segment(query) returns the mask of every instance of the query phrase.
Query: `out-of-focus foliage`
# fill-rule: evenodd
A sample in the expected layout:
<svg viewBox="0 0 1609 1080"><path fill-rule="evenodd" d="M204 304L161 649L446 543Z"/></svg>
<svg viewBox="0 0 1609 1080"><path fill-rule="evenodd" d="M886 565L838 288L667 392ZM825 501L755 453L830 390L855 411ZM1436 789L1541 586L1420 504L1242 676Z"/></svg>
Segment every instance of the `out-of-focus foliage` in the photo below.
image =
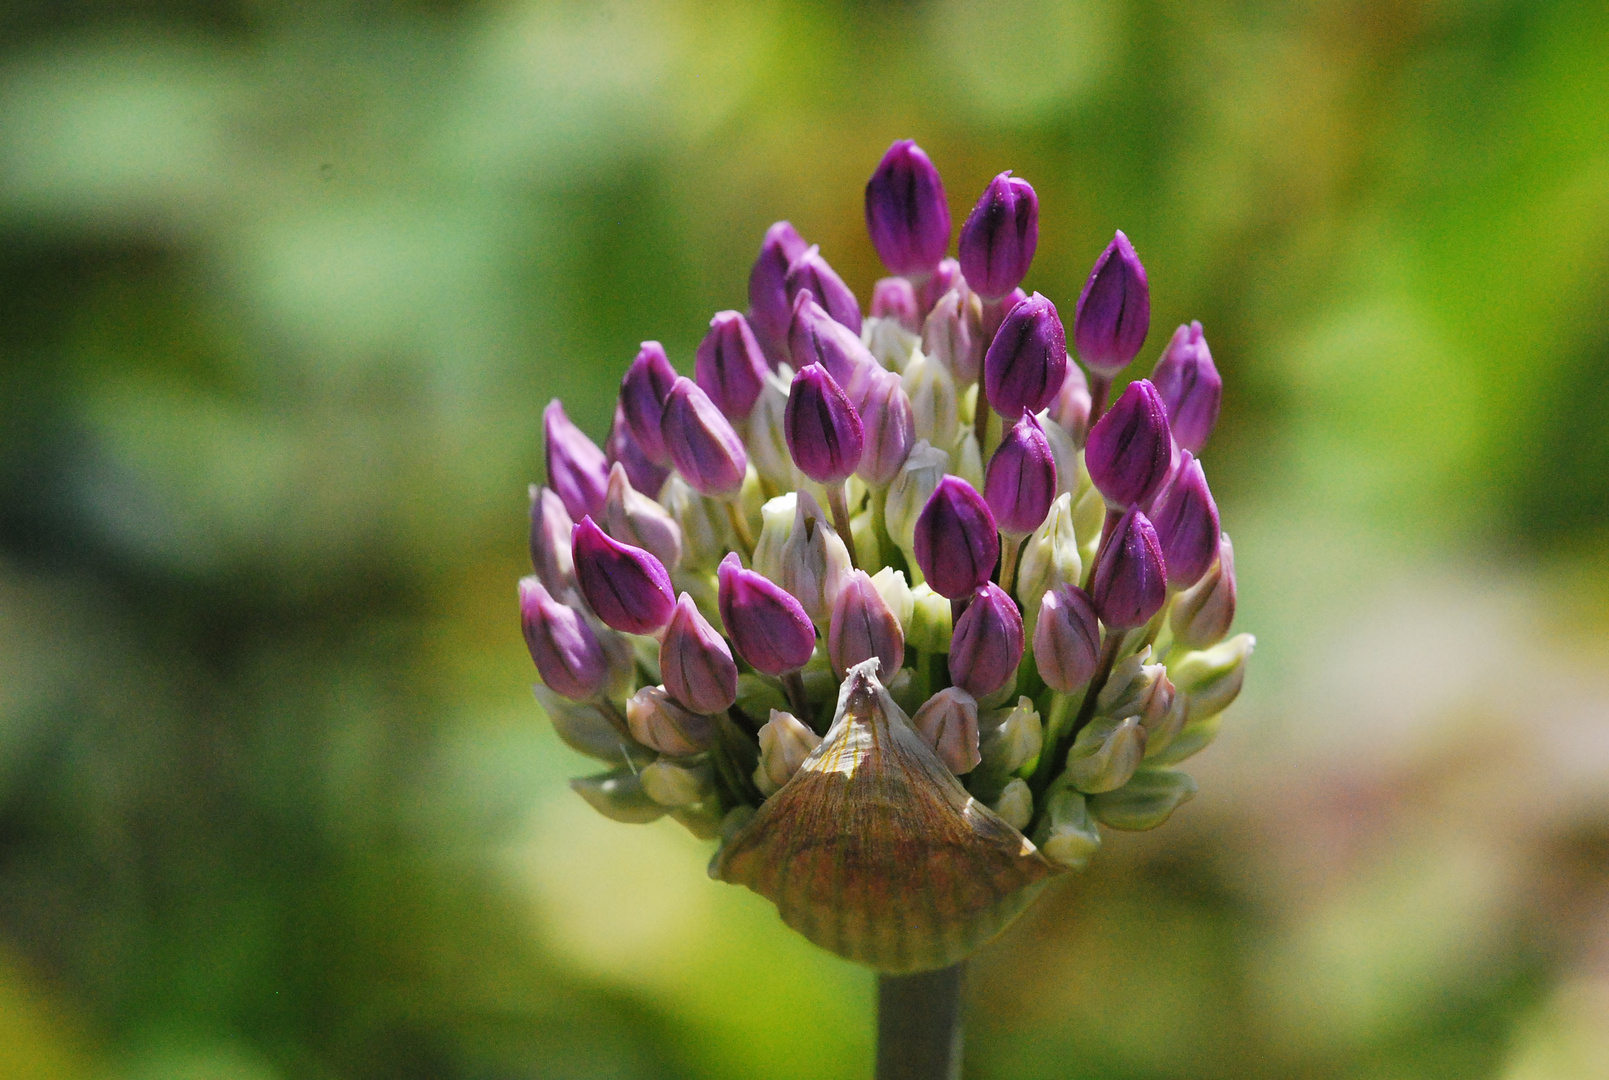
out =
<svg viewBox="0 0 1609 1080"><path fill-rule="evenodd" d="M711 311L742 304L748 264L769 221L789 216L864 297L879 272L861 223L861 185L891 139L915 136L943 171L957 217L1001 168L1031 179L1043 203L1041 254L1028 283L1070 311L1091 260L1121 226L1149 267L1156 320L1142 370L1180 320L1201 318L1229 390L1208 464L1234 539L1257 668L1222 740L1203 757L1202 794L1164 834L1119 840L974 965L969 1070L979 1077L1562 1079L1609 1075L1609 548L1609 17L1588 0L1309 0L1297 4L1108 0L887 3L52 3L0 2L0 1076L24 1078L859 1076L869 1071L871 979L791 936L760 899L703 878L708 849L668 823L633 829L597 819L562 784L579 764L539 716L514 616L528 480L540 478L539 409L553 395L601 436L618 376L641 338L661 338L684 371Z"/></svg>

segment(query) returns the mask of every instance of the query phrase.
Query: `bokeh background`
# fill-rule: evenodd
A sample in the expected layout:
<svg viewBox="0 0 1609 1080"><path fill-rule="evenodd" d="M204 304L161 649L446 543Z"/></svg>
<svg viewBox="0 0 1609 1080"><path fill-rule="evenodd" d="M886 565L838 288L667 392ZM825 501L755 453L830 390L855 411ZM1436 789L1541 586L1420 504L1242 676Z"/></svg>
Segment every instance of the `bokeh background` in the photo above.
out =
<svg viewBox="0 0 1609 1080"><path fill-rule="evenodd" d="M890 140L915 136L943 169L958 222L990 176L1008 167L1035 183L1043 208L1040 254L1028 282L1070 312L1089 265L1116 227L1129 232L1151 272L1155 320L1140 374L1180 320L1201 318L1228 386L1224 419L1205 460L1238 552L1244 627L1260 637L1245 696L1196 769L1203 792L1158 833L1112 836L1091 871L1060 886L973 965L968 1074L979 1078L1584 1080L1609 1075L1609 25L1595 0L1158 0L649 3L11 0L0 3L0 1077L154 1080L859 1077L870 1073L872 979L786 932L763 900L704 878L708 849L670 821L634 828L597 818L564 785L591 767L547 730L515 621L514 581L524 569L526 482L541 478L539 410L555 394L600 438L618 378L642 338L661 338L684 371L712 311L744 304L746 274L766 224L788 216L866 297L879 270L861 223L861 186Z"/></svg>

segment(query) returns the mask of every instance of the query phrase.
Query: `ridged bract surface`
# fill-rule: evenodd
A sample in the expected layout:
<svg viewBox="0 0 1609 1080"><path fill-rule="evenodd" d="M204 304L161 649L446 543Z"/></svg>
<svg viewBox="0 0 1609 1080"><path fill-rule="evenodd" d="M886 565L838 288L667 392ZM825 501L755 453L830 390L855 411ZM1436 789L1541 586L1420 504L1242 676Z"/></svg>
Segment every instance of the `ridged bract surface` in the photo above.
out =
<svg viewBox="0 0 1609 1080"><path fill-rule="evenodd" d="M837 716L827 736L796 773L719 852L711 872L723 881L745 885L774 902L785 922L817 944L841 956L891 974L936 969L961 960L1000 931L1025 909L1045 880L1059 871L1027 838L970 795L927 746L875 677L876 660L853 667L842 688Z"/></svg>

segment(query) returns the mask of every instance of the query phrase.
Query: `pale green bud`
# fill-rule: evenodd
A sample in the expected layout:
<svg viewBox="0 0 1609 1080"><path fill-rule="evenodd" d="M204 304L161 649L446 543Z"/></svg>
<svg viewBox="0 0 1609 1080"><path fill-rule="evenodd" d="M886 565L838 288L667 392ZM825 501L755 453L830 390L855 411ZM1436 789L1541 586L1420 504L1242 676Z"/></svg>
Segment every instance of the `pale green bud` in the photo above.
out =
<svg viewBox="0 0 1609 1080"><path fill-rule="evenodd" d="M976 791L991 795L1002 790L1012 774L1036 761L1043 748L1043 729L1040 718L1030 698L1022 696L1013 709L996 711L983 717L979 724L983 731L980 743L981 765L970 786Z"/></svg>
<svg viewBox="0 0 1609 1080"><path fill-rule="evenodd" d="M1220 732L1224 714L1221 712L1200 720L1187 721L1173 740L1153 757L1147 758L1147 765L1160 767L1179 763L1198 753L1212 743ZM1180 706L1188 719L1188 704ZM1177 701L1186 702L1185 696L1180 694Z"/></svg>
<svg viewBox="0 0 1609 1080"><path fill-rule="evenodd" d="M949 454L924 440L919 440L914 445L906 461L889 486L885 496L885 522L890 536L901 549L909 553L913 550L915 521L950 467Z"/></svg>
<svg viewBox="0 0 1609 1080"><path fill-rule="evenodd" d="M1019 830L1025 829L1032 819L1033 799L1029 785L1018 777L1009 781L992 808L1001 818L1013 827Z"/></svg>
<svg viewBox="0 0 1609 1080"><path fill-rule="evenodd" d="M761 727L758 735L760 748L759 761L752 779L762 794L768 797L783 787L820 743L822 738L790 713L773 708L767 723Z"/></svg>
<svg viewBox="0 0 1609 1080"><path fill-rule="evenodd" d="M719 836L724 817L719 800L713 796L691 805L669 809L669 815L689 830L696 839L705 840L713 839Z"/></svg>
<svg viewBox="0 0 1609 1080"><path fill-rule="evenodd" d="M851 533L857 564L864 567L877 566L882 562L879 538L873 513L869 500L865 508L851 516ZM878 494L874 492L870 498L879 498Z"/></svg>
<svg viewBox="0 0 1609 1080"><path fill-rule="evenodd" d="M1135 831L1152 829L1164 823L1175 809L1195 795L1197 786L1193 778L1184 773L1154 768L1144 768L1136 772L1126 785L1114 791L1089 797L1089 812L1101 823L1116 829Z"/></svg>
<svg viewBox="0 0 1609 1080"><path fill-rule="evenodd" d="M1051 417L1049 409L1036 414L1051 448L1056 465L1058 493L1074 495L1079 492L1082 467L1082 454L1072 435Z"/></svg>
<svg viewBox="0 0 1609 1080"><path fill-rule="evenodd" d="M950 373L935 359L918 354L913 356L901 376L903 389L910 400L914 422L915 438L937 446L952 446L959 434L959 406L956 386Z"/></svg>
<svg viewBox="0 0 1609 1080"><path fill-rule="evenodd" d="M773 581L779 580L781 572L782 548L791 533L797 510L797 492L789 491L765 502L761 508L762 524L756 540L751 566L756 571Z"/></svg>
<svg viewBox="0 0 1609 1080"><path fill-rule="evenodd" d="M871 576L871 581L883 600L900 624L908 639L914 608L914 599L903 572L890 567L884 567Z"/></svg>
<svg viewBox="0 0 1609 1080"><path fill-rule="evenodd" d="M1044 522L1025 541L1020 552L1016 587L1017 597L1023 605L1025 628L1031 637L1032 628L1045 593L1062 584L1079 585L1082 577L1082 566L1073 519L1071 494L1063 493L1054 500Z"/></svg>
<svg viewBox="0 0 1609 1080"><path fill-rule="evenodd" d="M532 690L562 741L576 751L607 762L622 763L628 760L641 763L651 760L649 751L624 732L619 731L594 705L570 701L541 684L535 684Z"/></svg>
<svg viewBox="0 0 1609 1080"><path fill-rule="evenodd" d="M682 539L682 570L713 570L731 546L731 527L725 507L717 501L703 496L693 489L678 475L673 474L664 484L659 500L680 528Z"/></svg>
<svg viewBox="0 0 1609 1080"><path fill-rule="evenodd" d="M808 492L802 491L797 494L794 520L788 536L780 548L777 575L771 578L799 601L807 615L820 626L830 621L833 604L852 567L847 547L832 526L826 513Z"/></svg>
<svg viewBox="0 0 1609 1080"><path fill-rule="evenodd" d="M955 473L980 493L984 488L984 464L978 440L971 425L963 425L957 440L955 458Z"/></svg>
<svg viewBox="0 0 1609 1080"><path fill-rule="evenodd" d="M1245 665L1255 646L1255 637L1243 632L1209 649L1187 653L1169 666L1172 678L1179 692L1188 696L1187 722L1192 723L1220 713L1238 696L1244 679Z"/></svg>
<svg viewBox="0 0 1609 1080"><path fill-rule="evenodd" d="M1098 489L1091 485L1075 500L1073 506L1073 516L1075 531L1079 541L1081 560L1087 567L1095 557L1106 515L1105 501Z"/></svg>
<svg viewBox="0 0 1609 1080"><path fill-rule="evenodd" d="M1098 719L1092 722L1079 733L1068 753L1064 776L1072 787L1089 794L1113 791L1127 783L1142 761L1146 743L1146 732L1138 717L1132 716L1122 720Z"/></svg>
<svg viewBox="0 0 1609 1080"><path fill-rule="evenodd" d="M921 344L921 338L904 328L897 318L888 318L868 316L862 322L862 342L883 367L897 372L902 370L910 363Z"/></svg>
<svg viewBox="0 0 1609 1080"><path fill-rule="evenodd" d="M1174 692L1165 713L1147 726L1146 760L1155 759L1178 738L1185 726L1188 716L1189 701L1186 695Z"/></svg>
<svg viewBox="0 0 1609 1080"><path fill-rule="evenodd" d="M978 703L974 697L958 687L951 687L940 691L928 699L911 718L912 725L953 774L960 775L972 771L980 762L978 719Z"/></svg>
<svg viewBox="0 0 1609 1080"><path fill-rule="evenodd" d="M744 480L736 498L736 506L749 526L751 535L761 527L761 508L766 500L765 490L757 471L751 461L746 470Z"/></svg>
<svg viewBox="0 0 1609 1080"><path fill-rule="evenodd" d="M911 588L912 614L906 630L906 643L912 647L930 652L948 653L950 647L952 632L952 610L950 600L934 592L925 582Z"/></svg>
<svg viewBox="0 0 1609 1080"><path fill-rule="evenodd" d="M1085 797L1076 791L1064 787L1054 789L1049 797L1044 823L1035 838L1035 842L1048 859L1076 870L1085 868L1102 843L1099 828L1090 817Z"/></svg>
<svg viewBox="0 0 1609 1080"><path fill-rule="evenodd" d="M1114 680L1108 682L1097 699L1096 714L1119 719L1130 716L1137 716L1149 735L1164 723L1178 696L1164 665L1142 662L1150 657L1150 648L1146 647L1119 666L1130 669L1132 661L1141 661L1136 669L1119 683Z"/></svg>
<svg viewBox="0 0 1609 1080"><path fill-rule="evenodd" d="M782 363L776 371L768 372L763 383L762 391L749 418L749 428L746 443L750 461L763 481L775 491L791 491L798 487L801 476L794 463L786 441L784 417L794 371L787 365Z"/></svg>
<svg viewBox="0 0 1609 1080"><path fill-rule="evenodd" d="M691 806L712 795L714 791L712 766L705 760L691 761L662 756L641 770L640 779L642 789L655 802L668 808Z"/></svg>
<svg viewBox="0 0 1609 1080"><path fill-rule="evenodd" d="M641 786L639 774L624 766L609 772L570 780L570 786L597 811L613 820L625 823L650 823L665 814L664 808L650 798Z"/></svg>

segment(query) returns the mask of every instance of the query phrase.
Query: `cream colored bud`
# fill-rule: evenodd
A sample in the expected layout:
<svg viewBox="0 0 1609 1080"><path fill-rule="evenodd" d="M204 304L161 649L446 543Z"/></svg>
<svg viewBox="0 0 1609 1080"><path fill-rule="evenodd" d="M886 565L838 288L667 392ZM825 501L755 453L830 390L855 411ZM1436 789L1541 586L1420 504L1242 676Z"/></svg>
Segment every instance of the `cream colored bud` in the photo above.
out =
<svg viewBox="0 0 1609 1080"><path fill-rule="evenodd" d="M617 462L611 467L601 524L605 531L615 540L641 548L656 556L668 571L677 570L682 554L681 528L660 503L633 488L622 465Z"/></svg>
<svg viewBox="0 0 1609 1080"><path fill-rule="evenodd" d="M862 342L882 366L897 372L903 370L921 346L921 339L903 327L897 319L868 316L862 322Z"/></svg>
<svg viewBox="0 0 1609 1080"><path fill-rule="evenodd" d="M1024 830L1031 820L1034 805L1031 791L1027 783L1019 778L1012 778L992 807L1001 818L1018 830Z"/></svg>
<svg viewBox="0 0 1609 1080"><path fill-rule="evenodd" d="M891 567L885 567L872 575L872 582L908 637L914 609L914 602L911 590L906 581L904 573Z"/></svg>
<svg viewBox="0 0 1609 1080"><path fill-rule="evenodd" d="M911 404L915 437L936 446L952 446L959 435L959 407L957 389L949 372L937 360L917 354L906 367L901 377L903 389Z"/></svg>
<svg viewBox="0 0 1609 1080"><path fill-rule="evenodd" d="M1023 606L1025 626L1032 626L1045 593L1063 584L1079 586L1082 576L1082 566L1073 520L1071 495L1063 493L1054 500L1044 521L1025 541L1020 552L1017 574L1016 593Z"/></svg>
<svg viewBox="0 0 1609 1080"><path fill-rule="evenodd" d="M691 712L677 703L662 686L649 686L641 689L628 700L626 707L627 722L632 734L639 742L664 754L686 756L708 749L714 738L713 721L708 717Z"/></svg>
<svg viewBox="0 0 1609 1080"><path fill-rule="evenodd" d="M725 507L721 503L703 496L689 486L680 476L673 474L666 482L660 494L660 502L680 528L682 541L681 570L712 570L731 547L731 528Z"/></svg>
<svg viewBox="0 0 1609 1080"><path fill-rule="evenodd" d="M992 714L985 725L986 730L981 739L981 754L984 766L1000 777L1003 784L1007 775L1015 772L1038 757L1043 746L1043 730L1040 717L1029 697L1021 696L1015 707L1002 714Z"/></svg>
<svg viewBox="0 0 1609 1080"><path fill-rule="evenodd" d="M1048 859L1076 870L1085 868L1102 843L1099 828L1091 818L1085 797L1079 793L1067 788L1058 788L1050 796L1043 825L1034 840Z"/></svg>
<svg viewBox="0 0 1609 1080"><path fill-rule="evenodd" d="M1242 633L1209 649L1188 653L1171 665L1170 670L1177 690L1188 697L1188 723L1194 723L1221 712L1233 702L1241 690L1247 660L1254 650L1256 641L1253 635Z"/></svg>
<svg viewBox="0 0 1609 1080"><path fill-rule="evenodd" d="M1119 721L1100 719L1092 722L1080 732L1068 754L1064 776L1068 784L1081 791L1092 794L1111 791L1125 785L1143 760L1147 734L1138 717L1131 716Z"/></svg>
<svg viewBox="0 0 1609 1080"><path fill-rule="evenodd" d="M923 739L954 774L959 775L972 771L980 762L977 700L958 687L950 687L936 693L918 709L911 722Z"/></svg>
<svg viewBox="0 0 1609 1080"><path fill-rule="evenodd" d="M772 581L780 580L782 565L782 549L792 530L797 508L797 494L793 490L766 501L761 508L762 526L757 536L751 564L753 569Z"/></svg>
<svg viewBox="0 0 1609 1080"><path fill-rule="evenodd" d="M702 801L714 793L713 770L708 761L690 761L667 757L662 757L642 769L640 780L643 791L659 805L669 808L689 807Z"/></svg>
<svg viewBox="0 0 1609 1080"><path fill-rule="evenodd" d="M1195 795L1197 786L1193 778L1183 773L1146 767L1136 772L1128 783L1115 791L1091 796L1088 802L1090 813L1100 822L1112 828L1134 831L1151 829L1163 824L1177 807Z"/></svg>
<svg viewBox="0 0 1609 1080"><path fill-rule="evenodd" d="M787 364L781 364L776 371L768 372L764 380L761 393L749 418L749 427L746 443L750 461L763 481L775 491L789 491L798 487L801 475L794 464L786 442L784 418L793 372Z"/></svg>
<svg viewBox="0 0 1609 1080"><path fill-rule="evenodd" d="M1072 435L1051 417L1049 409L1036 414L1051 448L1057 471L1057 493L1072 495L1079 490L1082 465L1082 455Z"/></svg>
<svg viewBox="0 0 1609 1080"><path fill-rule="evenodd" d="M885 493L885 522L890 536L901 549L909 553L913 550L915 522L951 465L948 453L924 440L919 440Z"/></svg>
<svg viewBox="0 0 1609 1080"><path fill-rule="evenodd" d="M758 734L760 748L759 763L752 777L763 796L768 797L778 791L792 778L804 761L821 742L821 737L789 712L773 709L767 723L762 726Z"/></svg>
<svg viewBox="0 0 1609 1080"><path fill-rule="evenodd" d="M1095 556L1099 543L1106 513L1105 499L1091 483L1073 503L1073 519L1083 565L1088 566Z"/></svg>
<svg viewBox="0 0 1609 1080"><path fill-rule="evenodd" d="M808 616L819 625L825 625L830 619L834 602L852 566L847 547L832 526L826 513L807 491L797 493L793 525L780 550L779 573L773 580L798 600Z"/></svg>
<svg viewBox="0 0 1609 1080"><path fill-rule="evenodd" d="M989 343L984 340L981 299L963 286L947 292L937 301L923 324L923 350L944 365L959 385L969 385L979 378L983 358Z"/></svg>
<svg viewBox="0 0 1609 1080"><path fill-rule="evenodd" d="M906 640L909 645L927 652L947 653L950 648L952 633L952 608L949 600L933 591L925 582L911 589L912 613L906 634Z"/></svg>
<svg viewBox="0 0 1609 1080"><path fill-rule="evenodd" d="M980 447L975 433L971 425L962 425L961 432L957 439L955 455L955 473L980 493L984 488L984 466Z"/></svg>

